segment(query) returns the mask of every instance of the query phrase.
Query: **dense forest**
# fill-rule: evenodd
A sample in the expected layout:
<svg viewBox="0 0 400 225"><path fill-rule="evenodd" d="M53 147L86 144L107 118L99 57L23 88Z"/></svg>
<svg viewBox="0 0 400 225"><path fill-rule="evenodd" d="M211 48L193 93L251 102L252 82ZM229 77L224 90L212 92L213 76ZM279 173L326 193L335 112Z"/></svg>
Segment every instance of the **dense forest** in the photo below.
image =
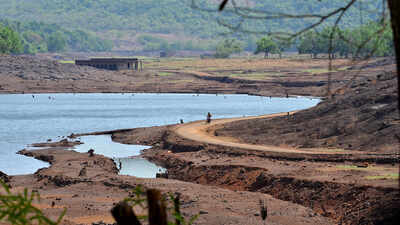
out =
<svg viewBox="0 0 400 225"><path fill-rule="evenodd" d="M22 46L21 50L15 51L13 53L23 53L32 54L40 52L57 52L69 50L72 51L107 51L112 49L112 42L99 38L92 34L81 30L67 30L55 24L48 24L41 22L22 22L0 19L0 23L4 29L11 29L18 37L12 37L14 41L17 38L18 38Z"/></svg>
<svg viewBox="0 0 400 225"><path fill-rule="evenodd" d="M66 43L66 49L70 49L82 51L98 51L110 49L110 43L94 37L90 34L107 39L111 39L116 43L123 38L139 45L142 50L207 50L214 49L217 43L216 39L236 38L244 42L244 49L252 51L256 50L256 41L263 36L249 33L229 33L229 29L220 25L218 21L224 21L233 25L242 20L242 28L246 30L259 31L295 31L305 27L312 23L311 19L282 20L278 19L261 20L241 19L227 8L223 13L213 12L221 1L215 0L71 0L67 1L59 0L37 0L33 1L17 0L0 0L0 19L6 19L23 22L19 24L14 22L11 27L21 34L26 52L35 52L46 51L44 44L49 42L50 38L56 43ZM238 0L237 2L244 6L259 10L297 14L324 13L344 4L343 0L320 1L314 0L264 0L260 1L252 0ZM365 0L344 15L341 28L356 27L380 17L371 12L375 11L381 7L382 1ZM32 39L44 41L32 45ZM47 46L47 51L55 50L51 47ZM327 26L333 23L328 21ZM226 34L221 38L221 34Z"/></svg>
<svg viewBox="0 0 400 225"><path fill-rule="evenodd" d="M0 17L22 21L41 21L47 23L54 23L69 29L81 29L94 31L131 30L141 33L145 32L152 33L182 33L186 35L203 38L213 37L228 30L217 23L217 17L228 19L234 21L238 19L228 11L222 14L215 12L208 12L191 8L192 0L71 0L67 1L61 0L37 0L33 1L19 0L0 0ZM243 1L243 5L248 3L250 7L269 11L291 13L323 13L343 4L343 0L318 1L314 0L265 0L259 1L251 0ZM293 31L309 24L311 20L294 20L289 22L285 20L272 20L266 21L259 20L246 23L249 29L261 30L265 29ZM370 12L379 8L382 1L366 0L361 9L369 16L365 20L375 19ZM343 23L357 25L360 12L356 9L352 9L345 17ZM200 8L216 8L220 1L212 0L193 0Z"/></svg>

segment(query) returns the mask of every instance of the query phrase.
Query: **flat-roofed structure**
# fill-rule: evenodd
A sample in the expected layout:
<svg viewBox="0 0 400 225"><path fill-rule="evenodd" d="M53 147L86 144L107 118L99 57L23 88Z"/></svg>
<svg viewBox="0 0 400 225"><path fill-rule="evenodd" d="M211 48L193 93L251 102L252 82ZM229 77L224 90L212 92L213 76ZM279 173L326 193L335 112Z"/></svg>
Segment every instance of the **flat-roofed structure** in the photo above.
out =
<svg viewBox="0 0 400 225"><path fill-rule="evenodd" d="M100 69L117 70L142 70L142 61L137 58L90 58L92 59L84 60L75 60L75 64L77 65L84 66L90 66L95 67Z"/></svg>

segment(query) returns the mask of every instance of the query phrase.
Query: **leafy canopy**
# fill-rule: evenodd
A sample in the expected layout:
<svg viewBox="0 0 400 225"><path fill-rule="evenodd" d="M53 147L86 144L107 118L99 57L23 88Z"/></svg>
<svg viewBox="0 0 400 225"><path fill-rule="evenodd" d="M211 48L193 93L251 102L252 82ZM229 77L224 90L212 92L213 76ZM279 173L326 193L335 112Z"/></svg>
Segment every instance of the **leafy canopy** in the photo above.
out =
<svg viewBox="0 0 400 225"><path fill-rule="evenodd" d="M271 38L267 36L264 37L257 41L257 47L255 53L256 54L261 53L261 52L265 53L265 57L267 57L269 53L279 53L280 51L277 44Z"/></svg>
<svg viewBox="0 0 400 225"><path fill-rule="evenodd" d="M6 26L5 26L0 23L0 53L10 54L11 53L20 53L23 51L21 39L19 37L17 33L10 28Z"/></svg>
<svg viewBox="0 0 400 225"><path fill-rule="evenodd" d="M242 43L234 39L226 39L222 41L217 45L216 50L215 57L218 58L228 58L231 54L235 53L239 53L243 50Z"/></svg>

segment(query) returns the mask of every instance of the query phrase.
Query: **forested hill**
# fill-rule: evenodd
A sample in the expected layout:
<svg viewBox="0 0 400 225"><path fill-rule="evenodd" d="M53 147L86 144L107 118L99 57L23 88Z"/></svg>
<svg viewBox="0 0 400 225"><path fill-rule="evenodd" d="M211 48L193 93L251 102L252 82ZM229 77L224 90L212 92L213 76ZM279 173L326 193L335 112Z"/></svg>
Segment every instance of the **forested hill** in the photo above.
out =
<svg viewBox="0 0 400 225"><path fill-rule="evenodd" d="M191 9L191 0L67 0L36 0L32 1L22 0L0 0L0 18L24 21L41 21L47 23L54 23L69 29L81 29L93 31L100 33L115 31L127 31L141 33L180 34L187 36L207 39L227 30L216 23L216 18L222 14ZM279 11L289 13L313 13L326 12L334 7L343 5L349 0L331 0L327 1L309 0L236 0L244 4L248 4L253 7L270 11ZM260 21L256 21L245 25L250 29L272 30L276 29L285 30L293 30L306 25L311 21ZM366 0L361 7L365 17L365 21L371 19L370 11L378 9L382 1ZM350 13L345 16L345 23L360 21L360 12L357 6ZM194 0L202 7L215 8L223 0ZM233 21L238 19L226 12L223 17Z"/></svg>

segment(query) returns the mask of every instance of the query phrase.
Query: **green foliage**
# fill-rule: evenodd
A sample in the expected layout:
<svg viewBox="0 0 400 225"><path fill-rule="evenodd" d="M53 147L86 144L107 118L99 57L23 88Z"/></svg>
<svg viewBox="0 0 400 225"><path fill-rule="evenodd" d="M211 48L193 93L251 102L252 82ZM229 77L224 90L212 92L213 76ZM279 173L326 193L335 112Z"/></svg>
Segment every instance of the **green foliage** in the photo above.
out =
<svg viewBox="0 0 400 225"><path fill-rule="evenodd" d="M112 49L112 42L110 41L101 39L87 32L80 30L74 30L72 31L64 29L57 25L53 24L47 24L39 22L22 22L6 20L0 20L0 24L10 27L18 33L22 43L22 52L30 54L34 54L40 52L55 52L68 50L79 51L107 51Z"/></svg>
<svg viewBox="0 0 400 225"><path fill-rule="evenodd" d="M226 39L220 42L219 42L216 48L215 58L228 58L231 54L236 53L240 53L243 49L243 44L240 42L234 39Z"/></svg>
<svg viewBox="0 0 400 225"><path fill-rule="evenodd" d="M82 30L77 29L79 30L69 31L64 31L65 36L67 43L67 44L71 50L80 51L108 51L112 49L113 45L112 41L102 39Z"/></svg>
<svg viewBox="0 0 400 225"><path fill-rule="evenodd" d="M19 37L17 33L10 28L6 26L3 26L0 22L0 53L4 53L8 54L13 53L21 53L23 50L21 39Z"/></svg>
<svg viewBox="0 0 400 225"><path fill-rule="evenodd" d="M263 52L265 54L263 58L267 58L269 53L280 53L280 50L277 44L270 37L266 36L257 41L257 47L255 53L256 54Z"/></svg>
<svg viewBox="0 0 400 225"><path fill-rule="evenodd" d="M312 54L314 58L316 57L318 53L322 53L323 51L323 45L321 36L318 35L317 32L313 31L308 31L310 32L305 33L300 39L299 43L297 47L300 54Z"/></svg>
<svg viewBox="0 0 400 225"><path fill-rule="evenodd" d="M61 32L56 32L54 33L53 33L49 36L47 44L48 50L51 52L60 52L64 50L66 46L66 41Z"/></svg>
<svg viewBox="0 0 400 225"><path fill-rule="evenodd" d="M383 26L381 24L374 22L370 22L365 25L355 28L342 30L338 29L333 30L333 27L326 27L319 32L315 31L310 31L301 37L297 47L300 53L313 54L314 57L321 53L328 54L326 53L338 54L346 57L350 55L357 57L380 56L385 56L394 55L394 51L392 31L389 25Z"/></svg>
<svg viewBox="0 0 400 225"><path fill-rule="evenodd" d="M70 29L79 28L96 32L105 32L111 30L116 30L124 32L133 30L139 33L157 33L182 34L203 39L210 39L229 30L218 24L217 17L233 24L238 21L238 17L228 11L220 12L208 12L190 8L192 0L74 0L40 0L35 1L17 0L0 0L0 17L14 20L27 21L48 21ZM319 1L315 0L265 0L261 1L250 1L251 8L273 12L282 12L290 14L304 14L325 13L344 4L342 0ZM259 31L266 31L265 28L276 31L292 31L301 29L310 24L310 20L245 20L242 28ZM359 18L359 11L353 7L344 17L344 27L358 22L353 18ZM216 9L222 1L194 0L200 7ZM363 5L364 10L368 12L378 8L382 1L370 0L364 0ZM365 13L368 17L365 21L376 19L373 15ZM328 21L331 25L334 21ZM248 1L239 1L243 3Z"/></svg>
<svg viewBox="0 0 400 225"><path fill-rule="evenodd" d="M155 36L149 35L141 35L137 38L137 42L140 43L143 47L144 45L143 50L148 51L162 50L165 51L170 50L171 47L170 46L167 40Z"/></svg>
<svg viewBox="0 0 400 225"><path fill-rule="evenodd" d="M40 199L39 193L32 191L30 194L26 188L23 194L13 194L10 190L7 185L0 181L0 183L4 190L5 194L0 194L0 221L4 221L11 224L18 225L40 224L41 225L55 225L60 223L62 219L65 214L66 210L60 215L57 221L53 221L48 218L44 216L41 210L31 204L35 201L39 201Z"/></svg>
<svg viewBox="0 0 400 225"><path fill-rule="evenodd" d="M144 34L143 35L139 35L136 39L137 42L143 46L143 50L146 51L167 51L190 50L194 51L199 50L210 50L216 47L213 41L197 40L198 41L189 40L183 41L185 40L177 40L169 41L160 37L154 35Z"/></svg>

